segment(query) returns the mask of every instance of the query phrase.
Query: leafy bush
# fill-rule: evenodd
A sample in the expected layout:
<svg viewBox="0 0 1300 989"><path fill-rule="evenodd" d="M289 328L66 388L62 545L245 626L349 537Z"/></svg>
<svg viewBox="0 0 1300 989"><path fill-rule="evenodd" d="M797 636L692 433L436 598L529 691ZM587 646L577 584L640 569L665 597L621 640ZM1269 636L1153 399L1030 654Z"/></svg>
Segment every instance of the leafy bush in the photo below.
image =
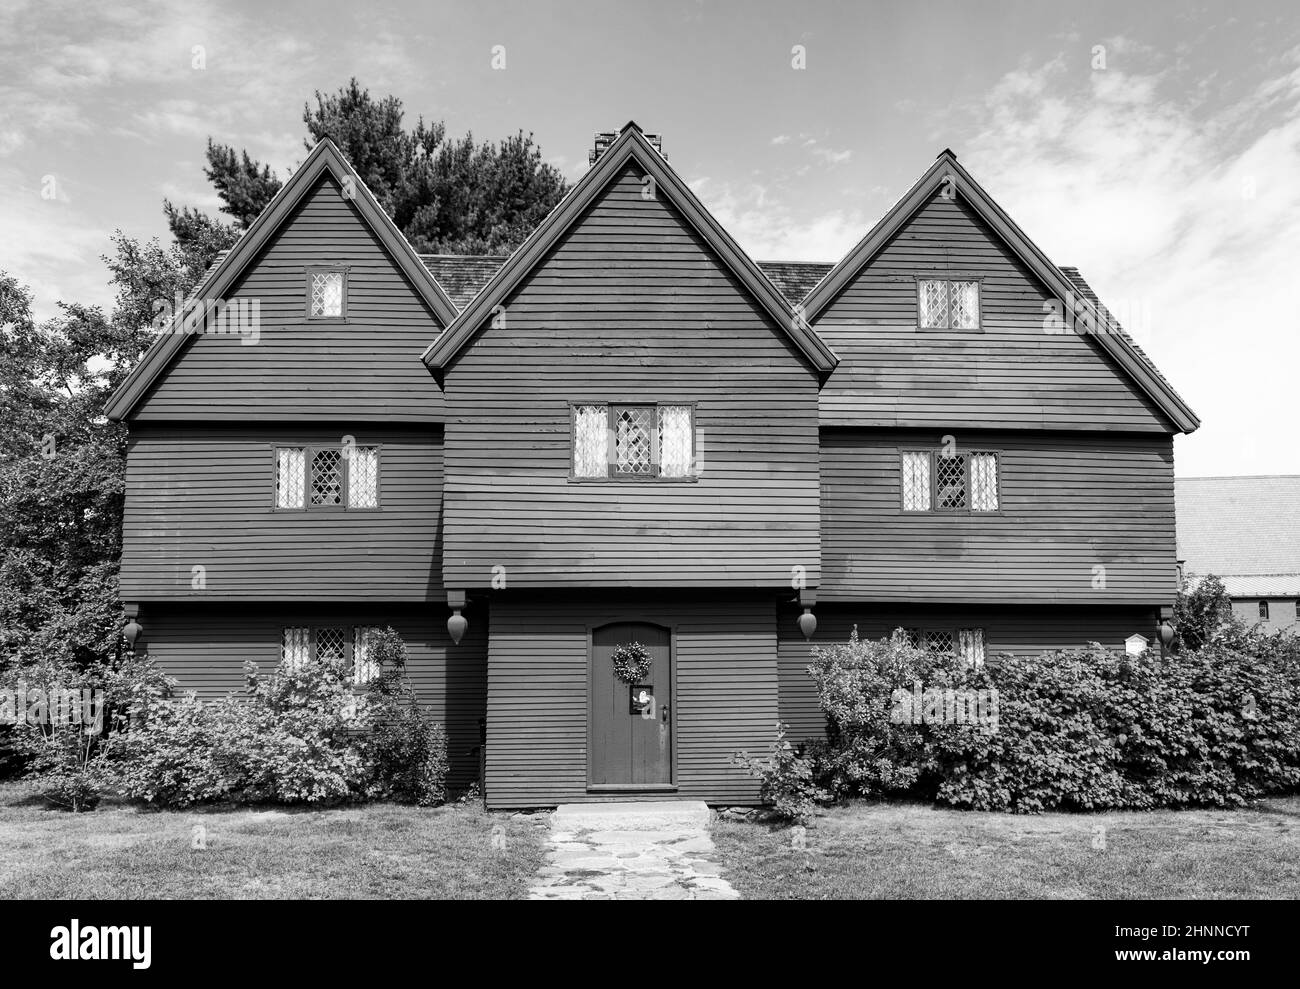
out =
<svg viewBox="0 0 1300 989"><path fill-rule="evenodd" d="M807 668L818 688L822 709L827 719L827 745L819 752L818 773L835 795L874 795L908 791L917 786L926 763L925 732L916 725L890 719L896 692L911 693L915 683L948 683L956 666L955 657L914 648L901 630L882 640L860 640L855 626L847 643L813 649L814 662Z"/></svg>
<svg viewBox="0 0 1300 989"><path fill-rule="evenodd" d="M397 633L388 628L372 636L370 657L379 671L360 697L343 671L328 662L309 661L265 675L250 663L246 668L247 688L244 695L203 703L192 695L160 706L147 721L125 735L113 782L124 795L161 806L178 807L223 800L251 803L316 804L365 799L387 799L430 806L444 801L448 751L442 728L428 720L416 702L405 673L406 649Z"/></svg>
<svg viewBox="0 0 1300 989"><path fill-rule="evenodd" d="M448 770L447 738L442 727L429 721L420 708L405 673L407 658L406 647L400 636L390 628L371 634L370 655L380 670L369 684L364 711L368 733L362 742L371 772L369 796L433 807L445 801Z"/></svg>
<svg viewBox="0 0 1300 989"><path fill-rule="evenodd" d="M857 641L817 651L809 671L816 681L829 727L815 775L838 795L868 795L899 791L970 809L1033 812L1044 810L1238 805L1262 795L1300 788L1300 664L1295 640L1246 630L1219 622L1202 649L1133 657L1108 651L1099 645L1032 656L1000 656L981 669L967 669L954 658L918 655L901 634L871 644ZM940 719L923 723L891 718L891 693L915 680L934 690L996 693L996 726Z"/></svg>
<svg viewBox="0 0 1300 989"><path fill-rule="evenodd" d="M813 816L817 803L826 801L830 795L814 782L813 762L807 758L786 739L787 725L778 722L776 736L766 761L756 759L743 752L737 753L733 761L760 781L760 799L782 820L798 824L807 823Z"/></svg>

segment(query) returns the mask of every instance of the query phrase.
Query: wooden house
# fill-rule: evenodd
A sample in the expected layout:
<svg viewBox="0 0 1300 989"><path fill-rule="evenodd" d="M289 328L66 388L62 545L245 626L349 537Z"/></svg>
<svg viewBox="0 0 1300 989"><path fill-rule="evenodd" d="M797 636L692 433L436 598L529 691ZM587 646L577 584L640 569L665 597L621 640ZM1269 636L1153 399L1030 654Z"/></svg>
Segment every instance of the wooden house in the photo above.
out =
<svg viewBox="0 0 1300 989"><path fill-rule="evenodd" d="M450 732L455 784L475 778L485 743L485 791L493 808L674 795L730 804L756 800L756 783L731 763L736 750L764 751L780 718L800 737L822 729L806 667L812 643L907 630L929 648L960 651L972 663L993 655L1153 636L1176 591L1172 438L1198 420L1141 351L1104 313L1078 272L1052 265L947 150L846 257L834 265L752 261L634 123L628 123L530 238L508 258L418 257L331 143L323 141L196 291L194 311L161 336L113 399L108 414L131 425L120 594L143 626L142 645L187 688L214 695L239 686L246 659L267 667L313 653L362 669L368 629L392 624L407 640L416 689ZM635 641L651 669L632 685L615 676L613 659Z"/></svg>

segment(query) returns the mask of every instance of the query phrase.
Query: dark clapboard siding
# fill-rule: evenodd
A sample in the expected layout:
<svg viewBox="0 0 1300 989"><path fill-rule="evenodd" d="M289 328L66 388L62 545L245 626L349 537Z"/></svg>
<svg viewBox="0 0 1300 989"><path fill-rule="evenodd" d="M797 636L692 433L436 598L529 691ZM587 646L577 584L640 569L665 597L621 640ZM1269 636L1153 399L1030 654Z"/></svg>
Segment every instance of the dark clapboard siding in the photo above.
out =
<svg viewBox="0 0 1300 989"><path fill-rule="evenodd" d="M1073 333L1055 334L1045 332L1043 302L1051 296L1041 284L960 198L950 199L935 194L814 322L815 329L842 360L821 392L822 425L943 426L957 421L971 427L1170 431L1169 422L1092 340ZM916 275L928 273L981 276L982 332L917 330Z"/></svg>
<svg viewBox="0 0 1300 989"><path fill-rule="evenodd" d="M286 626L392 626L402 637L408 649L408 674L421 706L448 731L453 784L462 787L478 777L478 757L470 751L481 743L480 719L485 716L487 613L480 609L460 645L452 645L445 630L446 612L442 607L363 603L316 606L308 604L171 604L143 607L140 618L144 630L138 644L169 674L179 680L178 692L192 691L204 698L215 698L244 688L243 663L253 661L266 673L280 663L282 629Z"/></svg>
<svg viewBox="0 0 1300 989"><path fill-rule="evenodd" d="M818 625L811 644L799 633L796 610L782 608L778 618L781 720L789 724L791 740L820 736L825 728L815 688L805 669L811 661L811 646L846 642L855 623L861 639L877 639L890 634L897 627L948 629L976 627L985 628L987 662L996 662L996 653L1031 655L1050 650L1080 648L1094 641L1122 653L1125 639L1138 632L1154 642L1157 613L1153 609L1133 606L1103 607L1063 606L933 606L888 604L820 605L815 609Z"/></svg>
<svg viewBox="0 0 1300 989"><path fill-rule="evenodd" d="M506 305L506 325L485 328L445 373L448 405L445 578L449 587L487 587L495 565L503 565L511 588L542 585L789 586L793 566L803 566L813 586L818 569L816 374L668 203L642 198L639 174L630 168L575 225ZM696 427L703 468L698 483L570 483L570 401L697 403Z"/></svg>
<svg viewBox="0 0 1300 989"><path fill-rule="evenodd" d="M961 429L959 420L950 420L947 430L961 451L990 450L1000 452L1001 510L998 514L904 513L901 509L900 448L938 448L942 435L939 431L823 429L822 434L822 579L818 600L967 601L1011 602L1050 601L1101 604L1128 602L1172 604L1176 580L1172 439L1162 436L1028 432L989 432ZM1092 587L1096 565L1105 566L1105 589Z"/></svg>
<svg viewBox="0 0 1300 989"><path fill-rule="evenodd" d="M441 428L402 429L343 426L332 429L288 425L253 427L153 427L136 424L131 430L127 470L121 598L130 601L166 598L269 600L441 600L439 525L442 483ZM275 510L275 445L338 445L344 435L353 435L359 445L380 444L380 509L376 511ZM206 589L191 587L192 566L206 567Z"/></svg>
<svg viewBox="0 0 1300 989"><path fill-rule="evenodd" d="M774 735L777 710L775 603L771 596L714 591L689 595L589 592L576 601L572 594L499 594L492 601L488 688L487 798L492 807L533 806L592 799L634 799L631 794L588 793L586 752L590 628L612 621L646 621L674 628L676 767L677 795L716 802L755 802L757 784L730 762L734 751L765 752Z"/></svg>
<svg viewBox="0 0 1300 989"><path fill-rule="evenodd" d="M229 299L260 300L261 331L257 344L245 345L237 335L199 334L184 350L138 408L134 421L181 420L212 421L257 419L442 421L442 393L419 358L441 327L436 318L332 179L326 179L309 195L246 271ZM347 265L347 322L340 324L305 319L307 265Z"/></svg>

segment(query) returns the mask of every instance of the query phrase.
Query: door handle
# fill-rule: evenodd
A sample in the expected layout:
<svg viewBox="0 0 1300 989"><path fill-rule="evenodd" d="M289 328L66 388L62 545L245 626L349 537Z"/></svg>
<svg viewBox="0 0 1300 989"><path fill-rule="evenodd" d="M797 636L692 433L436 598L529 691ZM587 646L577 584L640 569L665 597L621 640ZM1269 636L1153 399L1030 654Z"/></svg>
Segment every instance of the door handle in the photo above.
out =
<svg viewBox="0 0 1300 989"><path fill-rule="evenodd" d="M661 713L662 719L666 724L669 719L669 711L670 705L666 703L661 705Z"/></svg>

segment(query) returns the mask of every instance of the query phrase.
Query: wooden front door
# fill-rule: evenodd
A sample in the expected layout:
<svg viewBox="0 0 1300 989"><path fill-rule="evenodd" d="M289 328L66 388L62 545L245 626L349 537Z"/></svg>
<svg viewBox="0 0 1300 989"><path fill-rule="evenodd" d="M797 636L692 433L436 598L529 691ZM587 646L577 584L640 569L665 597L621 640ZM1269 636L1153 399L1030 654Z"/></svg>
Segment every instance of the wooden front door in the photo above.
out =
<svg viewBox="0 0 1300 989"><path fill-rule="evenodd" d="M672 702L671 637L669 629L646 623L615 623L595 629L592 635L591 694L589 764L589 784L600 787L652 788L672 783ZM633 685L615 675L612 658L615 647L637 641L646 648L652 663L649 673Z"/></svg>

